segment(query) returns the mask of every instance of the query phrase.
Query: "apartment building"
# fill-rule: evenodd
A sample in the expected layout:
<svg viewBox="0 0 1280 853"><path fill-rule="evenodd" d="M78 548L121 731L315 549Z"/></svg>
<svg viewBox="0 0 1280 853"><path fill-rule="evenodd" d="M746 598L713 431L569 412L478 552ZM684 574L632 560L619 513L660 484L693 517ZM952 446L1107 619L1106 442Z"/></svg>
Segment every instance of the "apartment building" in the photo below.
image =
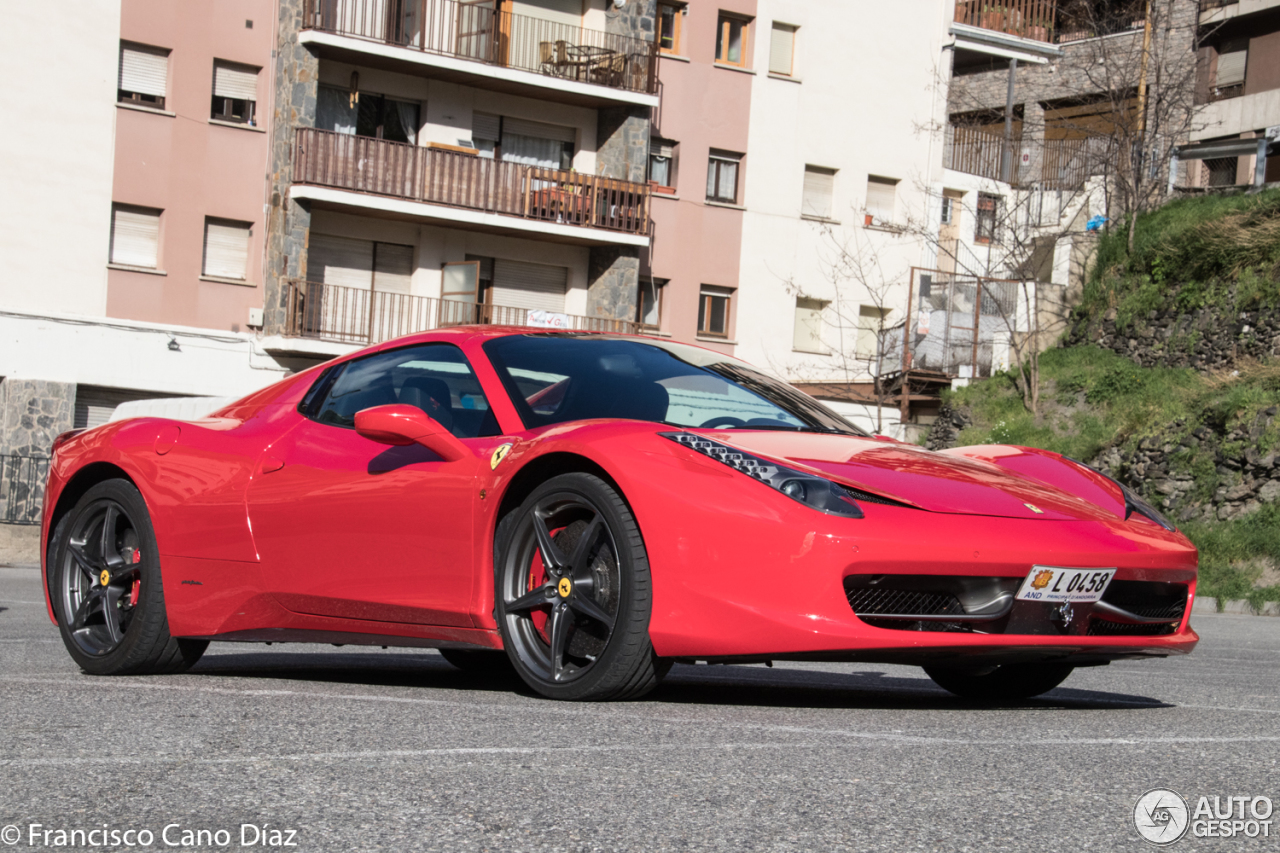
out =
<svg viewBox="0 0 1280 853"><path fill-rule="evenodd" d="M486 321L551 327L632 331L639 289L641 253L649 248L650 191L646 182L650 112L659 104L653 5L639 0L522 0L470 3L447 0L328 0L322 3L281 0L279 14L266 273L265 349L279 356L328 356L349 347L443 325Z"/></svg>

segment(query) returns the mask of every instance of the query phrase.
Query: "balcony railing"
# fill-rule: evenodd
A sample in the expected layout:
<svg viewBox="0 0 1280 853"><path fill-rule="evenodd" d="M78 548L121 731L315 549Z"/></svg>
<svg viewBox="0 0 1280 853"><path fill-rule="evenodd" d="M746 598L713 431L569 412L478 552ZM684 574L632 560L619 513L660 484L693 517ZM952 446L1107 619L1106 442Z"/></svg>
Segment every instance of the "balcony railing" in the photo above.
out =
<svg viewBox="0 0 1280 853"><path fill-rule="evenodd" d="M950 144L946 167L957 171L997 180L1003 180L1002 165L1007 152L1012 159L1010 181L1016 183L1018 179L1018 165L1015 153L1021 143L1015 138L1012 152L1003 136L980 128L954 125L949 128Z"/></svg>
<svg viewBox="0 0 1280 853"><path fill-rule="evenodd" d="M513 217L642 235L648 234L650 189L646 184L566 171L519 165L449 150L432 148L300 127L296 129L293 182L343 189L500 214Z"/></svg>
<svg viewBox="0 0 1280 853"><path fill-rule="evenodd" d="M1044 42L1052 42L1056 13L1056 0L1006 0L1002 3L989 0L961 0L956 3L954 22Z"/></svg>
<svg viewBox="0 0 1280 853"><path fill-rule="evenodd" d="M286 283L286 311L284 335L288 336L364 345L377 343L418 332L461 325L478 324L525 326L550 329L609 332L633 334L640 331L639 325L631 321L549 312L507 306L456 301L289 279Z"/></svg>
<svg viewBox="0 0 1280 853"><path fill-rule="evenodd" d="M656 43L558 22L496 10L491 3L444 0L309 0L305 7L303 27L445 56L651 95L657 93L657 50Z"/></svg>

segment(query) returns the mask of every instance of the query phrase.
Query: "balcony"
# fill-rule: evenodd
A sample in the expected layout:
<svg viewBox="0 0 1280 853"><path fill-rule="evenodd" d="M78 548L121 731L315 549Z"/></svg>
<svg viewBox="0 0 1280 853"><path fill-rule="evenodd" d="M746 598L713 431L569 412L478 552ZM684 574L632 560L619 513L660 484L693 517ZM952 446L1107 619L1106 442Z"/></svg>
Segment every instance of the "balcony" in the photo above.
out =
<svg viewBox="0 0 1280 853"><path fill-rule="evenodd" d="M504 162L452 150L418 146L309 128L296 128L292 197L309 199L322 206L450 225L457 227L585 245L648 245L650 189L647 184Z"/></svg>
<svg viewBox="0 0 1280 853"><path fill-rule="evenodd" d="M430 66L435 77L512 93L595 106L616 102L658 106L657 49L656 43L543 19L500 11L485 3L450 0L317 0L306 4L300 40L339 60L413 73L413 66Z"/></svg>
<svg viewBox="0 0 1280 853"><path fill-rule="evenodd" d="M1035 143L1014 138L1010 182L1014 186L1035 183L1045 190L1079 190L1090 177L1107 173L1108 166L1127 162L1127 158L1122 157L1117 139L1105 136L1095 136L1086 138L1041 140ZM1002 161L1006 148L1005 137L980 128L953 126L945 165L948 169L994 180L1002 180ZM1039 155L1039 164L1021 165L1019 154L1028 148Z"/></svg>
<svg viewBox="0 0 1280 853"><path fill-rule="evenodd" d="M955 23L1041 42L1052 42L1056 15L1056 0L1010 0L994 3L987 0L960 0L955 7Z"/></svg>
<svg viewBox="0 0 1280 853"><path fill-rule="evenodd" d="M637 334L641 330L635 322L605 318L537 311L507 306L456 301L295 280L285 282L286 314L282 334L287 338L301 338L347 344L368 345L419 332L462 325L479 324L526 326L533 328Z"/></svg>

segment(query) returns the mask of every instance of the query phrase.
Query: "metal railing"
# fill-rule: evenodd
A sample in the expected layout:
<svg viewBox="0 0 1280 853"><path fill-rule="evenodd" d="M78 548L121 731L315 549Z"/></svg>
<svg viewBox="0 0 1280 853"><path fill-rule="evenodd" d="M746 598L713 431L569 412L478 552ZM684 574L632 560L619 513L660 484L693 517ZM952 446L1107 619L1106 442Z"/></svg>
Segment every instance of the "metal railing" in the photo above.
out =
<svg viewBox="0 0 1280 853"><path fill-rule="evenodd" d="M23 525L40 525L44 492L50 460L46 458L11 455L0 455L0 523Z"/></svg>
<svg viewBox="0 0 1280 853"><path fill-rule="evenodd" d="M413 145L310 128L296 128L293 170L293 182L317 185L472 209L535 220L603 229L641 235L649 232L650 187L646 184L568 171L538 168L484 158L468 153Z"/></svg>
<svg viewBox="0 0 1280 853"><path fill-rule="evenodd" d="M657 94L657 47L654 42L498 10L493 2L444 0L309 0L304 9L303 27L431 53L619 89L650 94Z"/></svg>
<svg viewBox="0 0 1280 853"><path fill-rule="evenodd" d="M484 324L539 327L551 329L635 334L641 331L639 325L630 321L532 310L510 306L466 302L289 279L285 284L286 308L284 335L289 336L363 345L383 342L408 334L459 325Z"/></svg>
<svg viewBox="0 0 1280 853"><path fill-rule="evenodd" d="M999 3L988 0L960 0L955 7L955 22L1044 42L1052 41L1056 14L1056 0L1005 0Z"/></svg>
<svg viewBox="0 0 1280 853"><path fill-rule="evenodd" d="M1006 152L1010 160L1011 183L1016 183L1018 179L1018 163L1014 153L1021 144L1019 139L1014 138L1011 150L1003 135L990 132L982 128L951 124L948 129L949 140L946 167L958 171L1002 181L1002 165Z"/></svg>

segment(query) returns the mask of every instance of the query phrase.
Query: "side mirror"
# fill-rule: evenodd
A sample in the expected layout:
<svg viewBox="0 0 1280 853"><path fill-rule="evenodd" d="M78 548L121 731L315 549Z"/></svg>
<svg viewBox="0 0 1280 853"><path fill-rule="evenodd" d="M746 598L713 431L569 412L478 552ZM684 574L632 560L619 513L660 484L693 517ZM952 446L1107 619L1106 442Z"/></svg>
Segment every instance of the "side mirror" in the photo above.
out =
<svg viewBox="0 0 1280 853"><path fill-rule="evenodd" d="M435 452L447 461L453 461L469 455L468 448L439 423L414 406L394 404L374 407L357 412L354 419L356 432L361 436L380 443L401 446L417 443Z"/></svg>

